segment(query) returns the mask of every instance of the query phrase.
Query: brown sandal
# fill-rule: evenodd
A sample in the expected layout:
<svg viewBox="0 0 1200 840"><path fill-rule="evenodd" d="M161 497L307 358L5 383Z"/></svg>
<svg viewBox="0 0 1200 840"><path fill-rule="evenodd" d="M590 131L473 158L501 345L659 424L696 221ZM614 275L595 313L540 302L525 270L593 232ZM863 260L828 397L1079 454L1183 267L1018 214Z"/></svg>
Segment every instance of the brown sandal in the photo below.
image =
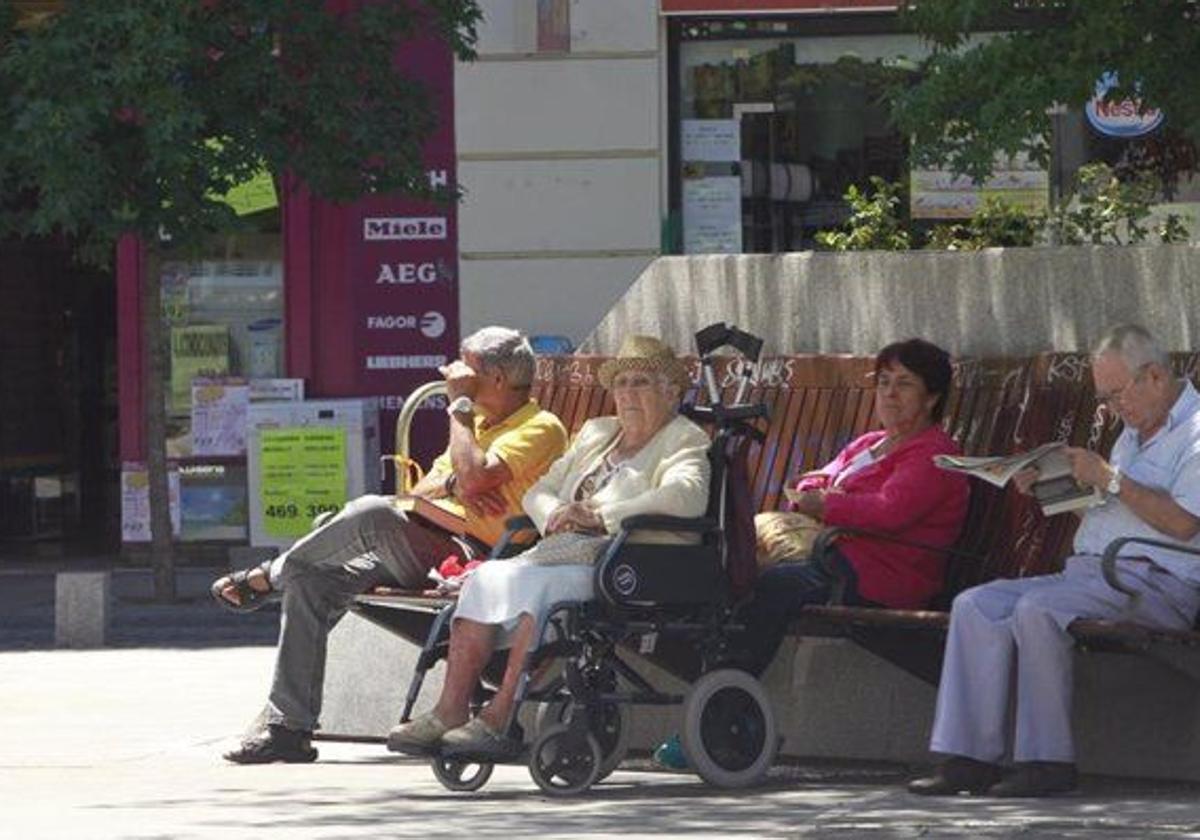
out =
<svg viewBox="0 0 1200 840"><path fill-rule="evenodd" d="M272 561L265 561L259 565L233 572L214 581L210 588L210 593L219 605L231 611L244 613L256 610L263 606L275 593L270 583L270 568ZM268 587L265 591L256 589L250 584L250 575L261 570ZM238 599L236 602L225 596L225 590L232 588Z"/></svg>

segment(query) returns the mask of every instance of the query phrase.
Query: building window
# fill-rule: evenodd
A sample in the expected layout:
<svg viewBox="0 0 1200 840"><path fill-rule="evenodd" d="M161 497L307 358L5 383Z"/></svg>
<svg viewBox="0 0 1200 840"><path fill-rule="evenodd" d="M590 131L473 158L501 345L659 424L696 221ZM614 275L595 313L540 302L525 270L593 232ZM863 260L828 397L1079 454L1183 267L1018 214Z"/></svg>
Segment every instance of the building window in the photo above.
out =
<svg viewBox="0 0 1200 840"><path fill-rule="evenodd" d="M883 31L879 19L854 24L862 32L815 31L811 21L781 20L683 22L678 38L679 120L678 180L683 252L773 252L812 249L816 232L840 225L849 212L842 197L849 185L865 185L872 175L899 182L907 177L907 143L891 124L885 94L889 85L910 79L926 50L917 36Z"/></svg>

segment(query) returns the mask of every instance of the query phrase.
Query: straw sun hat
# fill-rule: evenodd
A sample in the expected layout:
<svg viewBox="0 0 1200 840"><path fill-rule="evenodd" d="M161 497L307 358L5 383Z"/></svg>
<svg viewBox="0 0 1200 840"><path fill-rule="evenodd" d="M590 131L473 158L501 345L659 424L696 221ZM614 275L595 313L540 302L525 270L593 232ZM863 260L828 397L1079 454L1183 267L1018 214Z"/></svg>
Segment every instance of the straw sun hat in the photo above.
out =
<svg viewBox="0 0 1200 840"><path fill-rule="evenodd" d="M690 383L687 367L675 354L670 347L654 337L642 335L630 335L624 339L616 357L603 363L598 370L598 379L604 388L611 389L612 380L618 373L629 370L635 370L664 374L674 384L685 390Z"/></svg>

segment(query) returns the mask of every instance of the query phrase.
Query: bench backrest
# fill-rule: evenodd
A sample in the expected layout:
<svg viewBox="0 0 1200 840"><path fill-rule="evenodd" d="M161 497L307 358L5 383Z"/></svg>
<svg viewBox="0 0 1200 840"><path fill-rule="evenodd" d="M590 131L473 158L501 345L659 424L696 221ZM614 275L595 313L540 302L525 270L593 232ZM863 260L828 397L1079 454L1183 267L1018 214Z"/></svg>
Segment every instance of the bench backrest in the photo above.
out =
<svg viewBox="0 0 1200 840"><path fill-rule="evenodd" d="M1087 353L1044 353L1029 357L960 360L955 366L955 375L943 422L968 455L1007 454L1053 440L1108 453L1120 425L1095 399ZM773 510L781 506L783 488L801 473L829 462L849 441L874 427L873 358L860 356L800 355L764 359L754 366L749 398L764 401L772 411L766 441L750 451L750 479L756 510ZM1069 551L1077 520L1075 516L1042 517L1035 504L1010 488L1001 491L974 480L968 516L958 547L975 558L949 564L945 600L963 588L995 578L1039 575L1057 569ZM606 356L539 357L534 393L544 407L556 413L573 434L588 418L613 412L611 397L600 387L596 373ZM743 362L729 359L714 366L718 381L729 399L735 389ZM1195 381L1200 367L1200 353L1173 354L1172 366ZM698 381L699 365L692 359L693 383ZM696 398L695 385L686 399Z"/></svg>

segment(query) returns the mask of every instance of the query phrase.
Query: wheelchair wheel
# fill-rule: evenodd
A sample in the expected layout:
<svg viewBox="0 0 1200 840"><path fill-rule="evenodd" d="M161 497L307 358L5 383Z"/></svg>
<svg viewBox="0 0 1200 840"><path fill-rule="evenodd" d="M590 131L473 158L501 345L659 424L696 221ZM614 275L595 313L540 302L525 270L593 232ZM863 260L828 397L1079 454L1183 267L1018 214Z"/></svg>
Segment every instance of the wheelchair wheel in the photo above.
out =
<svg viewBox="0 0 1200 840"><path fill-rule="evenodd" d="M751 785L763 778L773 762L778 745L773 711L761 683L749 674L736 669L720 669L704 675L690 689L684 701L683 712L682 747L691 765L707 783L724 788L738 788Z"/></svg>
<svg viewBox="0 0 1200 840"><path fill-rule="evenodd" d="M492 774L495 765L488 763L479 763L442 757L431 758L431 767L436 778L448 790L459 792L473 792L484 786Z"/></svg>
<svg viewBox="0 0 1200 840"><path fill-rule="evenodd" d="M627 754L632 731L631 709L628 704L614 703L604 703L598 712L589 723L589 730L596 738L601 750L601 763L596 782L603 780L616 770ZM535 718L534 731L539 734L555 724L569 723L572 706L569 700L540 703Z"/></svg>
<svg viewBox="0 0 1200 840"><path fill-rule="evenodd" d="M571 796L585 791L597 780L602 761L600 746L594 734L575 732L565 723L550 726L538 735L530 751L529 769L532 778L542 791L551 796Z"/></svg>

